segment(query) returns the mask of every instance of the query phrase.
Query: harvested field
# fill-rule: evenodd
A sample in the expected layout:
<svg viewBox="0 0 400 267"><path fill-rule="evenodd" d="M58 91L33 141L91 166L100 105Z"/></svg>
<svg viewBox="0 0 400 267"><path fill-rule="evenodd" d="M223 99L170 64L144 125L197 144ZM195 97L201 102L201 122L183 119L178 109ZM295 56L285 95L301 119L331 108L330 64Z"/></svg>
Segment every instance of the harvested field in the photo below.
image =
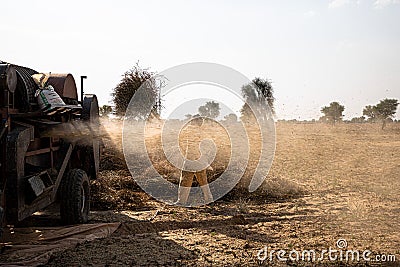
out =
<svg viewBox="0 0 400 267"><path fill-rule="evenodd" d="M122 222L121 227L110 237L81 244L74 248L52 255L48 266L87 265L113 266L120 265L159 266L260 266L315 266L354 266L397 266L396 263L355 261L329 261L327 254L322 262L317 260L323 249L337 249L336 243L338 239L345 239L348 245L346 249L363 251L370 250L372 260L377 255L394 256L399 259L400 229L399 225L400 198L398 193L400 188L400 124L390 124L382 131L379 124L343 124L331 125L316 123L301 124L279 122L276 126L277 132L277 143L275 159L265 183L255 193L249 194L239 187L223 198L210 205L197 208L187 208L167 206L154 200L138 187L126 169L118 145L120 141L119 124L107 125L106 129L112 129L111 138L106 140L100 178L92 184L93 193L91 222ZM264 262L257 261L257 252L266 247L270 250L315 250L318 256L314 264L307 261L278 261L275 254L272 264L267 258ZM157 130L148 143L153 149L149 153L156 167L169 180L176 182L177 170L169 167L159 153ZM214 170L224 170L216 161L213 166ZM210 176L217 175L211 171Z"/></svg>

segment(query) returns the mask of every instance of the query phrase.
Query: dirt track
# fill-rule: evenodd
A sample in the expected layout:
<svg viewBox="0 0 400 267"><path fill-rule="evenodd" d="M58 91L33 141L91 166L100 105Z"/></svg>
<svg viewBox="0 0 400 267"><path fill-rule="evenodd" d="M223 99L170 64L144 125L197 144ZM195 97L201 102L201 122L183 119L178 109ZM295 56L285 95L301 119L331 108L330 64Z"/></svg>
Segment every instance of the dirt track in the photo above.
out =
<svg viewBox="0 0 400 267"><path fill-rule="evenodd" d="M123 221L122 225L111 237L86 243L52 256L48 266L87 265L105 266L122 265L167 266L253 266L259 264L269 267L272 263L267 259L263 262L257 261L257 252L267 246L269 251L283 249L288 251L316 250L318 259L322 249L336 248L336 241L341 238L347 241L349 249L363 251L367 249L372 251L371 259L377 254L394 255L400 261L400 216L399 178L400 168L400 124L391 124L383 131L376 124L350 125L297 124L277 123L277 151L271 171L262 192L249 197L233 193L210 206L190 209L166 206L149 198L126 180L127 173L114 170L104 171L99 183L103 183L102 179L107 179L107 183L121 202L127 204L129 211L106 210L107 206L119 209L125 207L105 198L104 194L96 193L97 197L103 198L97 207L104 210L92 212L92 222L106 222ZM276 257L272 265L311 265L308 261L278 262ZM316 264L342 266L344 262L330 261L325 255L325 260ZM361 260L358 265L372 265ZM358 261L349 261L348 265L356 265ZM109 180L114 173L116 181Z"/></svg>

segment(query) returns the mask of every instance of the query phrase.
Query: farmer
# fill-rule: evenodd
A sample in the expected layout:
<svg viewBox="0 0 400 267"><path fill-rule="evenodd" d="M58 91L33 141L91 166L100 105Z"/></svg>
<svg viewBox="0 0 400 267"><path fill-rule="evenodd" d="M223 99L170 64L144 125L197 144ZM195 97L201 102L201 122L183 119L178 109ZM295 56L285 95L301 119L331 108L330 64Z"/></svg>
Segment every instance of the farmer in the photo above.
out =
<svg viewBox="0 0 400 267"><path fill-rule="evenodd" d="M200 159L201 155L199 148L199 144L204 137L205 126L204 119L198 115L188 123L182 130L179 138L181 150L185 155L185 159L193 161L197 161ZM193 172L182 169L179 186L178 193L178 199L176 204L185 205L187 202L190 191L194 177L199 184L204 196L205 203L213 202L213 197L208 184L206 170L212 170L211 166L208 165L205 169L198 171Z"/></svg>

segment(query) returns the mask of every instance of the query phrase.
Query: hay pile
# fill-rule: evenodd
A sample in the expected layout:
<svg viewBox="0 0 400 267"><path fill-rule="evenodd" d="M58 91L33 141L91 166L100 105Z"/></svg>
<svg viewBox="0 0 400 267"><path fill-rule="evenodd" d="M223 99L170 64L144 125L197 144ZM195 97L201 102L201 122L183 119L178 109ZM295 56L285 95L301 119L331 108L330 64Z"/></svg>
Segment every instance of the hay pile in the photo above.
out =
<svg viewBox="0 0 400 267"><path fill-rule="evenodd" d="M110 209L117 210L139 210L154 204L152 197L143 192L132 177L126 165L122 151L122 121L103 121L103 125L106 132L103 136L104 147L101 158L100 171L99 178L92 182L92 208L96 210L106 210ZM223 200L232 201L239 199L251 199L264 202L274 201L277 199L284 199L302 196L305 192L302 186L296 183L283 178L273 176L269 176L256 192L249 194L247 187L253 175L258 162L259 153L257 153L257 147L260 143L258 139L260 135L256 133L250 138L251 146L251 154L247 168L242 179L239 183ZM158 126L157 134L154 134L154 128L151 136L145 139L150 158L156 170L166 179L175 184L179 184L180 170L169 163L163 152L161 142L160 127ZM230 152L229 138L223 130L219 131L214 125L210 125L210 132L212 132L213 138L218 147L218 151L215 159L211 166L213 170L207 171L209 182L213 181L219 177L224 171L229 162ZM195 181L192 186L198 186ZM141 173L145 175L146 169Z"/></svg>
<svg viewBox="0 0 400 267"><path fill-rule="evenodd" d="M103 128L102 139L104 147L103 146L100 163L100 170L98 179L92 181L91 186L91 208L94 210L136 210L144 208L150 197L140 189L130 174L123 156L122 149L122 135L121 133L122 121L115 121L103 120L102 122Z"/></svg>

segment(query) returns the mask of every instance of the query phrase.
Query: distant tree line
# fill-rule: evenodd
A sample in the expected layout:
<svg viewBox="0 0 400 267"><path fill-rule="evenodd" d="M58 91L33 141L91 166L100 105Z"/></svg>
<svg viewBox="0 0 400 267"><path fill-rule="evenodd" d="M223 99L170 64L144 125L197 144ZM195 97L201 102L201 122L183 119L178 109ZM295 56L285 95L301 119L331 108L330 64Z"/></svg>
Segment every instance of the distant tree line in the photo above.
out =
<svg viewBox="0 0 400 267"><path fill-rule="evenodd" d="M146 97L152 101L153 105L151 114L156 117L159 116L162 107L159 92L163 85L162 82L158 84L154 77L156 73L150 71L142 68L137 63L134 67L125 72L121 80L113 90L112 96L114 107L106 105L101 108L100 111L102 115L107 116L111 113L121 116L125 115L125 113L131 99L142 85L146 84L145 93L146 91ZM241 90L243 96L247 103L251 102L264 107L268 105L273 115L274 113L274 105L273 88L271 82L267 79L256 77L250 83L243 86ZM209 101L198 108L198 115L215 119L220 115L220 108L219 103L213 101ZM246 120L253 117L253 112L248 104L245 103L240 111L241 115L241 119ZM233 116L238 117L234 114L228 114L224 119L231 121L235 120ZM139 105L136 109L141 116L140 111L145 109ZM185 119L189 119L195 115L187 114Z"/></svg>
<svg viewBox="0 0 400 267"><path fill-rule="evenodd" d="M272 114L274 114L274 103L275 99L273 96L273 88L271 83L268 79L264 79L257 77L248 84L244 85L241 89L242 95L246 103L242 107L240 111L241 116L239 117L243 121L248 121L255 120L254 112L251 108L247 103L251 103L264 109L268 106ZM193 117L198 115L199 116L207 117L215 119L220 115L220 108L219 103L212 101L208 101L203 105L198 108L198 114L193 115L191 114L186 114L185 116L188 121ZM224 120L228 122L237 122L237 114L231 113L224 116Z"/></svg>
<svg viewBox="0 0 400 267"><path fill-rule="evenodd" d="M381 100L377 105L367 105L363 110L363 116L359 117L352 118L350 122L356 123L371 122L382 122L382 130L386 126L387 121L393 121L394 116L397 110L399 103L397 99L386 99ZM333 102L328 106L322 107L321 111L324 115L320 117L320 121L334 124L343 120L343 112L345 108L337 102Z"/></svg>
<svg viewBox="0 0 400 267"><path fill-rule="evenodd" d="M131 99L141 86L145 85L144 90L147 100L151 102L152 107L151 114L152 117L159 117L162 107L161 102L160 91L163 85L163 81L158 81L154 78L156 73L150 71L142 68L137 63L134 67L125 72L121 80L113 90L112 95L114 106L105 105L100 108L100 112L102 116L107 116L112 113L123 117ZM247 103L252 103L256 107L269 107L271 114L275 114L274 104L275 100L273 87L270 80L256 77L248 84L244 85L241 89L242 95L246 103L242 107L240 111L240 119L243 121L250 121L255 119L254 112ZM385 98L375 105L368 105L364 107L362 117L355 117L344 122L358 123L371 122L381 122L383 129L388 121L393 121L399 103L397 99L391 99ZM345 106L335 101L326 106L322 107L320 111L323 114L318 121L335 124L339 122L343 122ZM194 116L201 116L216 119L220 114L220 106L218 102L212 101L208 101L198 108L198 113L194 115L190 114L186 114L186 120L190 119ZM223 117L225 121L234 122L238 119L236 114L231 113ZM135 108L139 116L143 115L140 112L145 110L139 102ZM264 108L261 110L265 112Z"/></svg>

